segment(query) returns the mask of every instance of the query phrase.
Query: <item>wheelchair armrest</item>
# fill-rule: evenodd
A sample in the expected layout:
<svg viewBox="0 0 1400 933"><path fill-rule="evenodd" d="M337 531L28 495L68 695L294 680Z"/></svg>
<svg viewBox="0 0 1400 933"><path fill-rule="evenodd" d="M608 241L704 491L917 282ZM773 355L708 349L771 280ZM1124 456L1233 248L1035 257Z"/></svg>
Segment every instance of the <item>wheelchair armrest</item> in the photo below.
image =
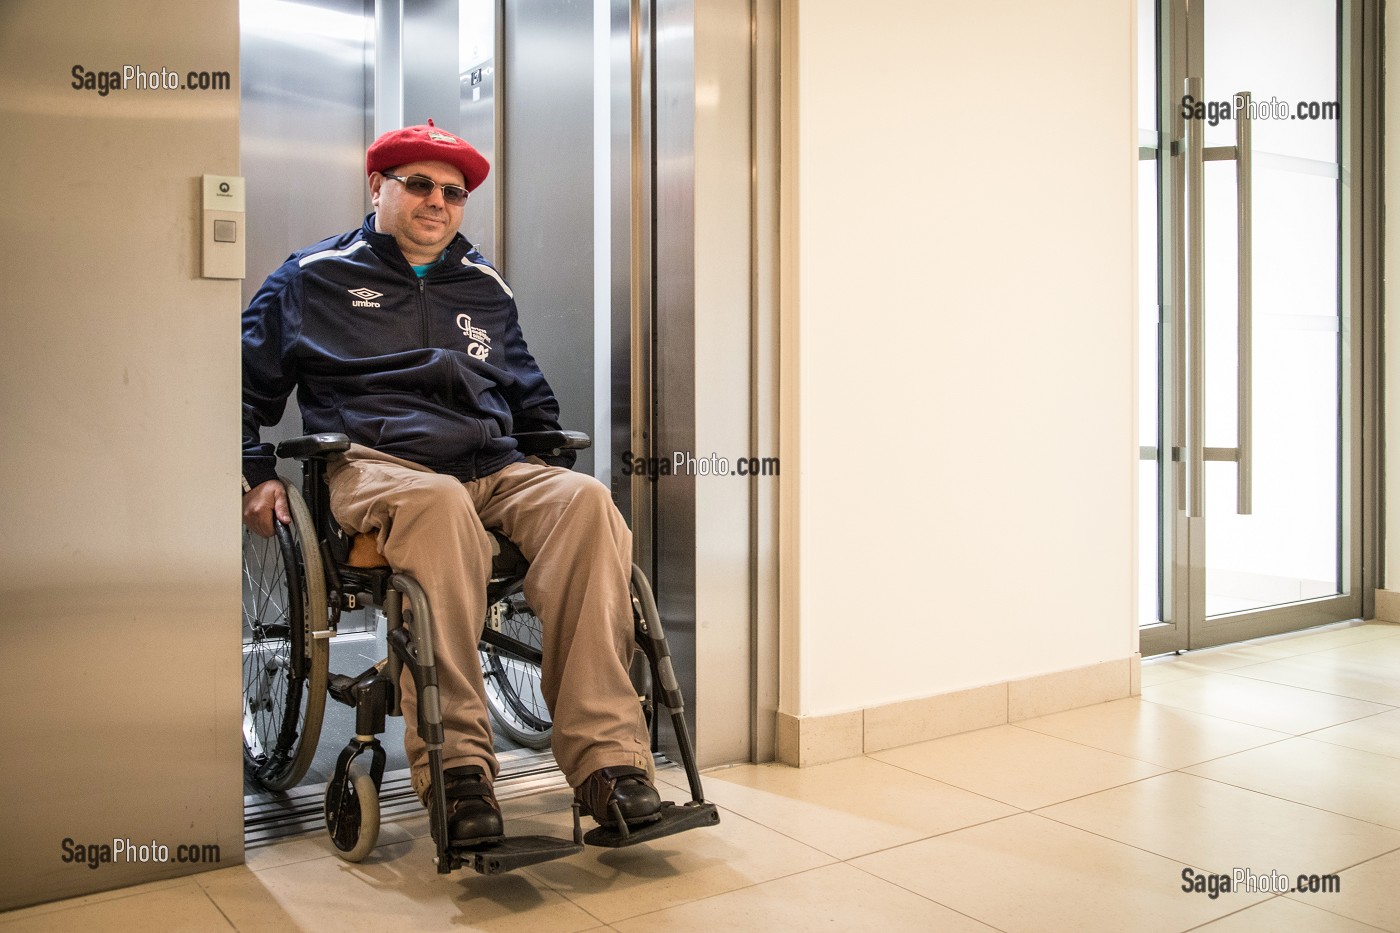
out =
<svg viewBox="0 0 1400 933"><path fill-rule="evenodd" d="M351 446L347 435L336 433L327 433L299 437L287 440L279 444L276 449L277 456L286 459L311 459L324 458L331 454L344 452Z"/></svg>
<svg viewBox="0 0 1400 933"><path fill-rule="evenodd" d="M527 432L510 435L516 440L519 451L527 456L557 456L562 450L581 450L591 447L591 437L584 432L559 430L555 431Z"/></svg>

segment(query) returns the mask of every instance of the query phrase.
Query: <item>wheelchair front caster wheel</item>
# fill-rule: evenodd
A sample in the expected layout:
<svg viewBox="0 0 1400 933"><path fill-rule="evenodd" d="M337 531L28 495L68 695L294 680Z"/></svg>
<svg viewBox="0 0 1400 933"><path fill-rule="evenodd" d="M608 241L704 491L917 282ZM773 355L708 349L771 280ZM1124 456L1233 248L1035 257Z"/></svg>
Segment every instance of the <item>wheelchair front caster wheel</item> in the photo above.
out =
<svg viewBox="0 0 1400 933"><path fill-rule="evenodd" d="M325 805L327 829L340 857L348 862L359 862L376 846L380 828L380 818L378 790L373 779L358 762L352 762L344 781L332 781L327 790Z"/></svg>

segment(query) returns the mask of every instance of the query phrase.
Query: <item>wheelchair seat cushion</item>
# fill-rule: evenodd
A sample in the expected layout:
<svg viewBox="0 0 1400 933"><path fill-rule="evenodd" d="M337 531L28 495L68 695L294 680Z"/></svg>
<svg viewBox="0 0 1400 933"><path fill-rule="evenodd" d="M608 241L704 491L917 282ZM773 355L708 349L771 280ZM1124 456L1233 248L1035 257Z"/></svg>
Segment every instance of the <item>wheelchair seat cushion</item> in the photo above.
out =
<svg viewBox="0 0 1400 933"><path fill-rule="evenodd" d="M362 533L354 535L349 555L346 561L347 566L366 569L389 566L387 562L377 548L376 536L369 534Z"/></svg>

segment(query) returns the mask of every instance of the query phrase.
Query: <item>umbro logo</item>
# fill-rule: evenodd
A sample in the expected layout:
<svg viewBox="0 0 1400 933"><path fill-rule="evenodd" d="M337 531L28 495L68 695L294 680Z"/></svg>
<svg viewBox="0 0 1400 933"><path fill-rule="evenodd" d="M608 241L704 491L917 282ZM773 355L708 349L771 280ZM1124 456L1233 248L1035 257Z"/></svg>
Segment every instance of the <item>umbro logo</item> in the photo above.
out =
<svg viewBox="0 0 1400 933"><path fill-rule="evenodd" d="M351 295L356 296L357 300L351 303L353 307L358 307L377 308L382 306L373 300L383 296L383 294L367 288L360 288L348 290Z"/></svg>

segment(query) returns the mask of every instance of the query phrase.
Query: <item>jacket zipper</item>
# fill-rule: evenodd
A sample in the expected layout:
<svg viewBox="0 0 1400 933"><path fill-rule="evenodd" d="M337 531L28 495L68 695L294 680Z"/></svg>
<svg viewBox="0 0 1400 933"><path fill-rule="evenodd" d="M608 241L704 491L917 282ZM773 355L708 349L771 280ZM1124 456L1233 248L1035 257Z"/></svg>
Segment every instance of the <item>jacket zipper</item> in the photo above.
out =
<svg viewBox="0 0 1400 933"><path fill-rule="evenodd" d="M417 278L422 344L425 349L429 347L429 335L428 318L425 285L423 278Z"/></svg>

